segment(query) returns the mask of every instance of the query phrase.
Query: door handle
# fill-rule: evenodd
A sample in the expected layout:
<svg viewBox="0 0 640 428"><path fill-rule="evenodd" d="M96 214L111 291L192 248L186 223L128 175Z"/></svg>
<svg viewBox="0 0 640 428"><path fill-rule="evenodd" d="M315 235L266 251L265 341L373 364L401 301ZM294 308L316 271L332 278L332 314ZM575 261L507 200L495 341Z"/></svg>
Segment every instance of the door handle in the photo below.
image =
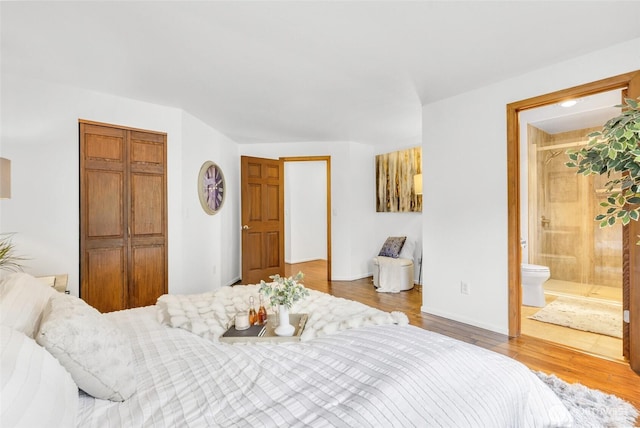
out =
<svg viewBox="0 0 640 428"><path fill-rule="evenodd" d="M541 218L541 223L543 227L545 227L549 226L551 220L543 215Z"/></svg>
<svg viewBox="0 0 640 428"><path fill-rule="evenodd" d="M243 225L242 228L242 230L248 230L251 228L247 225Z"/></svg>

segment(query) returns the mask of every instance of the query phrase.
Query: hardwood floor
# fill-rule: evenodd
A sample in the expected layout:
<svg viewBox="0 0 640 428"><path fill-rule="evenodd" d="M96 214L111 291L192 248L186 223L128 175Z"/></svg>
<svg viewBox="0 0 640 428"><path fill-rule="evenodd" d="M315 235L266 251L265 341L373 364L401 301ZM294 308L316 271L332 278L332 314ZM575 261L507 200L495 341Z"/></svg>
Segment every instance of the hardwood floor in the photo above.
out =
<svg viewBox="0 0 640 428"><path fill-rule="evenodd" d="M416 286L411 290L398 293L378 293L373 286L371 277L353 281L326 281L326 266L324 261L313 261L286 266L286 276L302 271L305 275L304 283L306 287L336 296L353 300L387 311L402 311L408 316L410 324L492 350L518 360L532 369L555 375L570 383L578 382L588 387L615 395L629 402L640 410L640 376L631 370L626 363L600 358L585 352L532 337L523 336L515 338L436 316L420 312L422 303L421 286ZM640 426L640 417L636 424Z"/></svg>

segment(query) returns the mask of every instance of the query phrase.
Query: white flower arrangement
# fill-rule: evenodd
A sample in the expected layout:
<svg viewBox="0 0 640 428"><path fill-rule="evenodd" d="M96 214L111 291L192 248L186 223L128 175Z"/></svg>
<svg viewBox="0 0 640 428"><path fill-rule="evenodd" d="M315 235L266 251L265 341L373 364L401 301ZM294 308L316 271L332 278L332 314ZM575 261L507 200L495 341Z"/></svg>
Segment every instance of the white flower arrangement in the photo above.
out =
<svg viewBox="0 0 640 428"><path fill-rule="evenodd" d="M283 305L290 309L294 303L309 295L309 291L301 283L304 275L301 271L293 277L284 278L277 274L269 277L274 281L270 283L267 283L261 279L259 292L269 299L272 307L276 306Z"/></svg>

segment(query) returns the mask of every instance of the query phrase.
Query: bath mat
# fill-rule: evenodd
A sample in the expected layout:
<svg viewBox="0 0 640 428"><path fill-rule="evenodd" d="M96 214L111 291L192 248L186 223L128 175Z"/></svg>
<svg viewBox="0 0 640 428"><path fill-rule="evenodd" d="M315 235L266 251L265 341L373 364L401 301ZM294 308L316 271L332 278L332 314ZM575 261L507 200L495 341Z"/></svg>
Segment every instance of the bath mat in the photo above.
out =
<svg viewBox="0 0 640 428"><path fill-rule="evenodd" d="M548 323L564 326L574 329L597 333L614 337L622 338L622 306L619 304L579 299L561 296L557 298L542 309L528 318Z"/></svg>

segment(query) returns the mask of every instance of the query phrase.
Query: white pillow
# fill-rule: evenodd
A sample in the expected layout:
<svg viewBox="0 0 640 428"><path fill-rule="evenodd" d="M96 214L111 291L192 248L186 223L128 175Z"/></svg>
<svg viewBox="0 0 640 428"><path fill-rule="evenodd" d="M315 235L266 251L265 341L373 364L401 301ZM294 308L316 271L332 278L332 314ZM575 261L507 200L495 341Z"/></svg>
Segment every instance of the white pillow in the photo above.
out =
<svg viewBox="0 0 640 428"><path fill-rule="evenodd" d="M0 387L0 427L75 427L78 408L78 388L69 374L52 355L23 333L5 326L0 326Z"/></svg>
<svg viewBox="0 0 640 428"><path fill-rule="evenodd" d="M399 254L398 258L400 258L414 260L415 242L415 241L408 238L407 238Z"/></svg>
<svg viewBox="0 0 640 428"><path fill-rule="evenodd" d="M69 372L80 389L95 397L115 401L122 401L130 397L136 390L136 386L131 345L127 335L94 308L75 296L58 293L50 299L50 301L44 312L40 330L36 337L37 342L45 347Z"/></svg>
<svg viewBox="0 0 640 428"><path fill-rule="evenodd" d="M18 272L12 274L0 283L0 324L22 332L32 338L37 333L43 312L51 296L57 293L55 290L27 273Z"/></svg>

